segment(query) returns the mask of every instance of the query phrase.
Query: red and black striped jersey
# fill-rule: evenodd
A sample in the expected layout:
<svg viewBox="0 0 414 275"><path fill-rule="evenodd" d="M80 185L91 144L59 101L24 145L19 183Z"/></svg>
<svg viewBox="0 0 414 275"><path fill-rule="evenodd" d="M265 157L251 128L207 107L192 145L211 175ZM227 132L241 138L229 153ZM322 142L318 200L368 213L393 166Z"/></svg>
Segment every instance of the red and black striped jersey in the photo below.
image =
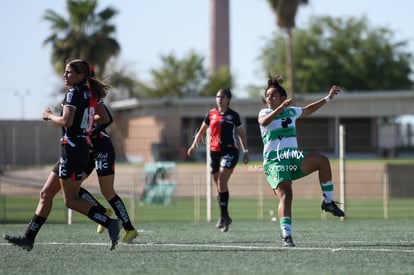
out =
<svg viewBox="0 0 414 275"><path fill-rule="evenodd" d="M233 110L229 108L226 112L222 113L216 108L209 110L202 122L209 126L210 130L210 151L224 151L231 148L237 148L236 129L242 126L239 114Z"/></svg>

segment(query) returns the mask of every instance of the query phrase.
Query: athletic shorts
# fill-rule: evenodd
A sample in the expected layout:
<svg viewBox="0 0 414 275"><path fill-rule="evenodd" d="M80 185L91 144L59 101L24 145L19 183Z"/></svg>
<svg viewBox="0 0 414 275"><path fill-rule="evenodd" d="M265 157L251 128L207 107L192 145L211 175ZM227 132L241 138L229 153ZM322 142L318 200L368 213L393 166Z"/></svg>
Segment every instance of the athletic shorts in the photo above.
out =
<svg viewBox="0 0 414 275"><path fill-rule="evenodd" d="M267 180L272 189L276 189L282 181L292 181L303 177L309 174L302 172L301 168L301 164L304 157L306 154L304 151L303 155L297 157L287 158L279 160L275 159L276 160L268 160L264 166L264 169Z"/></svg>
<svg viewBox="0 0 414 275"><path fill-rule="evenodd" d="M67 138L62 138L60 150L60 156L58 168L58 174L61 179L70 179L73 181L78 181L82 179L83 173L87 165L89 157L89 146L85 137Z"/></svg>
<svg viewBox="0 0 414 275"><path fill-rule="evenodd" d="M214 174L218 172L220 167L231 169L235 169L234 168L237 164L239 157L239 151L237 148L233 148L226 151L210 151L210 170L212 174Z"/></svg>
<svg viewBox="0 0 414 275"><path fill-rule="evenodd" d="M106 176L114 174L115 164L115 151L112 143L110 138L106 137L101 137L97 138L90 139L93 146L90 153L88 164L85 170L85 172L88 176L92 173L93 169L96 169L97 175L100 176Z"/></svg>

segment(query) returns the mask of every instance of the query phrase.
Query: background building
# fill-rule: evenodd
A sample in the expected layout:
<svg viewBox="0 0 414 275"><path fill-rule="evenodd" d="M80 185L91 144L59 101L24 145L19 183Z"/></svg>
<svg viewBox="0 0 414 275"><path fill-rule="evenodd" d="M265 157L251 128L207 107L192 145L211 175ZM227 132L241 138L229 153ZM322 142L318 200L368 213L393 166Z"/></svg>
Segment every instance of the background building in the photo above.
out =
<svg viewBox="0 0 414 275"><path fill-rule="evenodd" d="M414 93L410 91L392 92L343 93L327 104L312 116L298 121L298 132L300 147L305 150L315 150L330 153L338 153L338 128L340 124L345 125L347 153L370 154L377 154L383 156L391 156L399 145L401 134L395 120L399 115L411 113L414 102ZM111 107L116 117L116 122L111 128L111 134L116 141L117 149L121 156L127 160L134 161L168 160L187 160L186 151L203 119L208 110L215 107L215 98L179 98L173 99L144 100L130 99L111 103ZM238 111L246 128L249 149L252 155L260 158L262 150L262 144L257 119L258 111L265 106L260 99L240 99L234 98L231 103L231 107ZM326 95L324 94L314 94L302 96L296 100L295 106L303 106ZM205 159L202 155L194 158Z"/></svg>
<svg viewBox="0 0 414 275"><path fill-rule="evenodd" d="M413 147L407 141L411 140L406 134L407 125L396 124L396 118L404 114L410 114L414 105L414 93L410 91L395 92L343 93L324 106L312 116L298 121L299 146L305 150L315 150L330 154L338 154L338 126L344 124L346 131L346 153L351 154L368 154L382 156L393 156L400 147ZM111 103L111 108L116 121L108 128L116 148L118 161L143 162L163 160L183 161L188 160L186 152L193 139L195 134L208 110L215 107L215 98L200 98L155 99L147 100L129 99ZM40 120L8 120L0 122L0 169L10 166L54 163L58 154L58 142L61 132L60 128ZM253 159L261 159L262 145L257 119L258 111L265 106L260 99L246 99L233 98L230 106L239 112L247 133L249 150ZM313 94L300 97L295 102L295 106L303 106L326 95L324 94ZM200 146L193 160L205 160L205 146Z"/></svg>

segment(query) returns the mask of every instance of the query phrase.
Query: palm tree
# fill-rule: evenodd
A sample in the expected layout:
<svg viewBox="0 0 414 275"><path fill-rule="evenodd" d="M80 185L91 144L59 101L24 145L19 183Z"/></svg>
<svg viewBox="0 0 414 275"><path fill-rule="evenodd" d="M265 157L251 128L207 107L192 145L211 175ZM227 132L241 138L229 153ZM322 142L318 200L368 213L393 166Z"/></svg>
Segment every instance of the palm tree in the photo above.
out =
<svg viewBox="0 0 414 275"><path fill-rule="evenodd" d="M309 0L268 0L273 12L276 16L276 22L279 27L286 31L287 38L286 41L286 76L288 80L288 85L290 89L291 97L294 98L295 92L294 80L293 55L292 51L293 47L292 42L292 30L295 26L295 18L299 3L300 4L307 4Z"/></svg>
<svg viewBox="0 0 414 275"><path fill-rule="evenodd" d="M115 9L109 7L95 13L97 5L97 0L67 0L67 9L69 16L68 20L52 10L46 10L43 18L51 23L51 35L44 40L44 45L48 44L52 44L52 54L51 61L54 69L59 75L63 72L66 60L70 58L81 58L86 60L97 68L97 76L102 77L105 71L105 67L109 60L120 52L120 44L111 36L116 32L116 27L108 22L118 13Z"/></svg>

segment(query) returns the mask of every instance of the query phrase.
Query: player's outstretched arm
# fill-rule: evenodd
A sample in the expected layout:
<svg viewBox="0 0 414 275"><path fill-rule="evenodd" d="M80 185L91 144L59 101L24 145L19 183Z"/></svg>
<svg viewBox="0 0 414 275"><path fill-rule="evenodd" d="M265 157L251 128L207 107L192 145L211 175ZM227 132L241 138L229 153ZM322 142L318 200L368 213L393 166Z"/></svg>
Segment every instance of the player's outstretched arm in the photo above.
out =
<svg viewBox="0 0 414 275"><path fill-rule="evenodd" d="M317 101L311 103L302 108L303 112L302 111L302 116L309 116L320 108L325 104L331 100L341 91L339 86L333 85L330 90L327 96Z"/></svg>

